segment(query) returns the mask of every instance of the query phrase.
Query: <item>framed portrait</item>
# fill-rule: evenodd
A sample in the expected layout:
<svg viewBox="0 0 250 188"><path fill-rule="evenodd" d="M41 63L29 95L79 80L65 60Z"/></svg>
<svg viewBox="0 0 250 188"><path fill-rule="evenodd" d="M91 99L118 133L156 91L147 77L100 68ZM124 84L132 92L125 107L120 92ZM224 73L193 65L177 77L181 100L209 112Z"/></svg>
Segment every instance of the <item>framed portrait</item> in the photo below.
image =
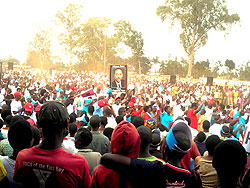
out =
<svg viewBox="0 0 250 188"><path fill-rule="evenodd" d="M127 65L111 65L110 68L110 88L115 91L126 91L127 87Z"/></svg>

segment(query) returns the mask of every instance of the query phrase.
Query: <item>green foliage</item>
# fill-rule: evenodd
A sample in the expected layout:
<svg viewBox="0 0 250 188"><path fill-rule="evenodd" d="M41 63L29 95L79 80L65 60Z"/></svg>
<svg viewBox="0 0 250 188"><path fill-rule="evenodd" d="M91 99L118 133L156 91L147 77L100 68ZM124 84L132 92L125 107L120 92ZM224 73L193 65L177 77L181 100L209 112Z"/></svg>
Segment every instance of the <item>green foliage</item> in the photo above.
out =
<svg viewBox="0 0 250 188"><path fill-rule="evenodd" d="M194 56L196 51L207 43L208 37L208 32L212 29L217 30L226 31L227 27L239 22L240 18L237 13L229 15L225 0L166 0L164 5L157 7L157 15L161 17L161 21L170 20L173 27L177 20L181 28L180 40L185 51L189 57L190 69L191 69L194 62ZM191 75L191 70L189 70L189 74Z"/></svg>
<svg viewBox="0 0 250 188"><path fill-rule="evenodd" d="M160 72L161 74L172 75L178 75L182 77L185 77L187 74L187 67L188 69L187 61L183 59L179 62L178 61L176 57L175 60L169 59L165 61L161 61L160 64Z"/></svg>
<svg viewBox="0 0 250 188"><path fill-rule="evenodd" d="M228 60L228 58L225 62L225 64L228 68L231 72L234 68L235 70L235 64L233 60Z"/></svg>
<svg viewBox="0 0 250 188"><path fill-rule="evenodd" d="M14 57L10 56L6 59L0 59L0 63L1 61L3 65L6 64L6 65L10 62L14 63L16 65L20 65L20 61Z"/></svg>
<svg viewBox="0 0 250 188"><path fill-rule="evenodd" d="M239 70L239 76L240 80L245 80L250 81L250 68L249 70L250 65L250 61L246 62L245 64L241 65L241 66Z"/></svg>
<svg viewBox="0 0 250 188"><path fill-rule="evenodd" d="M26 62L29 65L35 68L46 69L48 69L47 70L51 68L53 64L52 65L51 54L51 41L49 35L49 31L42 30L41 32L36 34L33 40L29 45L28 54Z"/></svg>

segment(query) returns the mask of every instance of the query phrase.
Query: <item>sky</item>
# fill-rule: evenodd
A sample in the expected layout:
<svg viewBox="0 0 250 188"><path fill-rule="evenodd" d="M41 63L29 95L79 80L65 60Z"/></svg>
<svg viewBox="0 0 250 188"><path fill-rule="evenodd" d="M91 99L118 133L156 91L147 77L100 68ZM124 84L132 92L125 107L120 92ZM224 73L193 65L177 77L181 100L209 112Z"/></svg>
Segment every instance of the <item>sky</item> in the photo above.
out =
<svg viewBox="0 0 250 188"><path fill-rule="evenodd" d="M83 21L93 16L106 17L110 18L113 23L121 19L129 21L136 31L143 32L145 55L152 58L158 56L162 61L170 57L175 58L175 57L188 59L180 43L179 39L180 29L177 27L169 28L169 21L162 22L160 18L156 14L156 8L164 3L164 0L21 0L7 0L9 1L0 0L0 21L1 25L0 36L0 59L7 58L11 56L16 58L23 62L27 59L27 49L35 34L44 28L53 28L53 34L55 35L61 31L54 29L55 16L58 11L63 11L69 3L77 3L83 5ZM246 0L227 0L228 4L229 13L238 13L241 18L240 24L233 26L230 32L225 37L224 32L210 31L208 37L208 43L196 52L195 60L205 60L209 59L215 62L219 60L224 61L227 59L231 59L238 65L250 60L249 48L250 40L249 34L250 32L250 12L249 14L250 1ZM52 50L54 56L60 56L63 60L67 61L60 47L54 41Z"/></svg>

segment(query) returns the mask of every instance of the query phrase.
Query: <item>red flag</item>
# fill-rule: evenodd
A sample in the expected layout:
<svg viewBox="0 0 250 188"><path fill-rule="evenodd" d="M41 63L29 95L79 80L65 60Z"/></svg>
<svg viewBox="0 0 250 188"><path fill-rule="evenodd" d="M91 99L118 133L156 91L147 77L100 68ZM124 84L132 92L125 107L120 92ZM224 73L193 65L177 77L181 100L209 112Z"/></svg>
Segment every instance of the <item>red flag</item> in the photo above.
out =
<svg viewBox="0 0 250 188"><path fill-rule="evenodd" d="M91 96L95 94L93 89L89 89L91 90L88 90L83 93L82 92L82 97L86 97Z"/></svg>

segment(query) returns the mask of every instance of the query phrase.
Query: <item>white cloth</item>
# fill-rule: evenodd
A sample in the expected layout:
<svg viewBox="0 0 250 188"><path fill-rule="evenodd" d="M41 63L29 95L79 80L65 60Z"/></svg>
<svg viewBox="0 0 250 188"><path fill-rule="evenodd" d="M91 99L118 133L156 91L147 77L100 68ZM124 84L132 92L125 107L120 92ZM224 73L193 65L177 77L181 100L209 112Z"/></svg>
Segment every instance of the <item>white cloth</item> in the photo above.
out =
<svg viewBox="0 0 250 188"><path fill-rule="evenodd" d="M113 116L111 117L107 117L107 125L104 127L106 128L110 127L114 129L116 129L114 128L118 125L117 124L114 117Z"/></svg>
<svg viewBox="0 0 250 188"><path fill-rule="evenodd" d="M63 140L62 146L65 151L66 149L66 151L74 154L78 152L78 151L75 147L75 141L74 137L67 137L65 138L67 139Z"/></svg>
<svg viewBox="0 0 250 188"><path fill-rule="evenodd" d="M210 123L211 121L211 120L213 113L213 109L206 108L205 111L206 111L205 115L207 118Z"/></svg>
<svg viewBox="0 0 250 188"><path fill-rule="evenodd" d="M118 104L113 104L112 107L117 117L119 115L118 112L118 110L122 107L121 104L116 105Z"/></svg>
<svg viewBox="0 0 250 188"><path fill-rule="evenodd" d="M22 107L21 101L19 101L13 100L11 103L11 112L14 112L20 110ZM21 115L19 112L17 115Z"/></svg>
<svg viewBox="0 0 250 188"><path fill-rule="evenodd" d="M220 137L221 136L220 132L223 126L222 124L218 124L216 123L214 124L210 127L209 132L210 133L214 135L216 135Z"/></svg>

